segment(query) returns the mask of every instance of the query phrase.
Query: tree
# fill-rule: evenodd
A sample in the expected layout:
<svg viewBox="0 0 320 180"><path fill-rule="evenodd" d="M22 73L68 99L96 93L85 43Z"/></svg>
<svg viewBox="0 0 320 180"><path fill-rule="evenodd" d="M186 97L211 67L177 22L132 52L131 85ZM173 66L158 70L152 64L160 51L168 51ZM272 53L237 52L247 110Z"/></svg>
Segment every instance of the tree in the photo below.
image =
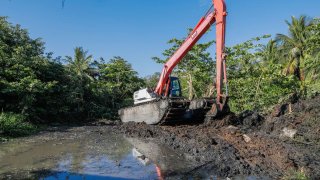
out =
<svg viewBox="0 0 320 180"><path fill-rule="evenodd" d="M266 64L272 64L277 63L278 60L279 62L279 56L280 54L278 46L276 41L271 39L272 40L269 40L267 44L262 46L263 47L259 50L261 53L261 60Z"/></svg>
<svg viewBox="0 0 320 180"><path fill-rule="evenodd" d="M138 77L138 73L137 72L133 70L132 66L127 61L122 58L118 56L114 57L109 62L101 67L100 71L100 75L99 79L107 83L109 88L110 88L111 92L119 94L116 97L120 99L124 99L128 97L132 97L134 92L140 88L144 85L142 79Z"/></svg>
<svg viewBox="0 0 320 180"><path fill-rule="evenodd" d="M246 110L250 110L255 109L260 110L274 104L278 103L289 95L296 91L297 86L292 76L286 76L281 73L281 64L278 63L278 52L276 43L271 39L267 45L260 44L259 41L262 39L271 37L268 35L265 36L254 38L248 41L227 48L228 57L227 58L230 95L230 102L231 110L235 112L240 112Z"/></svg>
<svg viewBox="0 0 320 180"><path fill-rule="evenodd" d="M227 73L229 81L229 89L230 103L231 110L235 112L239 112L244 110L256 108L257 104L255 96L260 93L260 83L258 83L261 75L261 72L259 68L259 53L256 51L263 46L256 42L260 40L260 36L259 38L254 38L243 43L238 44L232 47L228 47L226 48L228 56L227 59Z"/></svg>
<svg viewBox="0 0 320 180"><path fill-rule="evenodd" d="M94 80L92 76L91 77L92 71L90 65L92 61L92 55L87 55L89 51L84 51L82 47L76 47L74 50L74 57L66 56L66 61L68 62L67 67L70 73L70 78L72 82L71 95L72 95L70 101L74 100L77 105L77 112L79 113L84 111L84 104L85 102L84 97L86 89L86 85L88 84L88 81L92 81Z"/></svg>
<svg viewBox="0 0 320 180"><path fill-rule="evenodd" d="M315 18L312 24L308 27L308 31L310 31L310 36L307 40L308 47L307 52L307 54L305 60L305 74L306 78L305 83L308 88L307 91L307 95L312 95L320 92L320 75L319 77L320 72L320 20L319 18Z"/></svg>
<svg viewBox="0 0 320 180"><path fill-rule="evenodd" d="M92 61L92 55L87 55L88 53L88 51L84 51L82 47L76 47L74 50L74 58L70 57L71 56L66 56L66 60L68 63L67 67L68 67L71 72L75 73L75 75L79 77L81 80L86 79L93 80L93 76L92 78L90 71L91 70L90 65Z"/></svg>
<svg viewBox="0 0 320 180"><path fill-rule="evenodd" d="M146 87L150 88L152 89L156 87L160 77L161 73L159 72L155 72L154 74L144 77L144 81L146 85Z"/></svg>
<svg viewBox="0 0 320 180"><path fill-rule="evenodd" d="M290 74L294 74L299 80L303 82L305 78L304 75L304 61L308 47L308 45L307 41L310 36L310 31L308 31L308 27L312 24L312 21L308 20L306 16L300 16L298 19L294 17L291 18L291 22L287 21L286 22L289 28L289 35L279 34L277 34L277 41L281 44L280 49L285 57L286 62L284 62L285 66L285 73L286 75Z"/></svg>
<svg viewBox="0 0 320 180"><path fill-rule="evenodd" d="M7 21L5 17L0 17L0 65L0 108L4 111L9 111L22 114L28 117L28 119L37 119L48 115L48 112L54 112L55 103L50 106L46 107L48 101L53 102L49 95L50 94L59 94L58 87L59 69L62 67L52 61L49 53L46 57L44 53L44 43L39 39L31 39L28 34L27 30L21 28L20 25L12 25ZM58 71L53 71L53 69Z"/></svg>
<svg viewBox="0 0 320 180"><path fill-rule="evenodd" d="M94 101L89 101L91 105L86 107L92 115L94 112L102 117L115 118L117 117L117 110L120 108L134 104L133 103L133 95L136 90L138 90L145 85L143 79L139 78L137 72L133 70L132 66L127 61L120 57L116 56L105 63L103 59L99 62L95 62L99 72L98 74L97 81L90 83L91 97Z"/></svg>

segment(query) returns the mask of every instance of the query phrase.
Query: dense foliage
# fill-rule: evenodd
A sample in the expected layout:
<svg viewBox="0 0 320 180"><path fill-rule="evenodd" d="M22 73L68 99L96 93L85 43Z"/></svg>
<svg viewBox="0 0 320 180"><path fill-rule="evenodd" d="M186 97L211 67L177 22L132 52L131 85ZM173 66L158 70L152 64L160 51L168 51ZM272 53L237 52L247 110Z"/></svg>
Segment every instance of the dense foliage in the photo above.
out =
<svg viewBox="0 0 320 180"><path fill-rule="evenodd" d="M28 135L33 133L37 131L37 127L32 124L26 121L26 117L20 114L6 113L2 112L1 114L0 112L0 131L7 136L19 136ZM1 141L1 137L0 135L0 139Z"/></svg>
<svg viewBox="0 0 320 180"><path fill-rule="evenodd" d="M25 131L31 131L35 128L30 123L44 123L60 121L67 122L74 122L91 119L104 118L112 119L117 118L117 109L132 104L132 98L133 92L144 86L155 87L159 76L159 72L141 79L128 62L120 57L115 57L106 62L103 58L97 60L81 47L75 47L73 56L53 58L51 53L45 53L44 43L39 39L30 38L27 31L19 26L10 24L5 17L0 17L0 133L9 135L16 134L25 134ZM320 91L320 20L302 16L298 18L292 17L291 21L286 21L289 30L289 34L277 34L274 40L268 36L257 37L226 49L228 55L227 59L228 69L230 105L232 110L238 112L248 109L256 109L261 110L279 102L292 99L296 97L306 97L314 95ZM172 75L180 77L182 83L184 96L190 99L202 97L215 97L214 90L215 62L210 53L214 47L214 41L196 44L192 49L175 69ZM172 47L164 51L162 58L155 57L152 59L158 63L165 63L168 59L183 42L183 40L174 38L168 42ZM268 40L266 44L260 43Z"/></svg>
<svg viewBox="0 0 320 180"><path fill-rule="evenodd" d="M91 55L80 47L74 48L74 57L56 58L52 58L50 53L45 53L44 43L39 39L33 39L29 37L27 30L23 29L18 25L12 25L8 23L5 17L0 17L0 108L3 113L1 116L1 128L7 126L3 119L7 118L9 123L13 124L20 122L19 118L24 121L41 122L50 122L61 120L65 122L99 118L115 118L117 110L121 107L129 103L134 91L144 85L143 81L132 68L130 64L120 57L116 57L107 62L102 61L98 62L93 59Z"/></svg>
<svg viewBox="0 0 320 180"><path fill-rule="evenodd" d="M270 39L271 35L266 35L249 40L226 49L228 55L227 59L229 86L228 86L231 110L235 112L240 112L244 110L262 110L282 101L293 101L298 97L302 98L314 95L320 91L320 79L319 74L320 64L319 59L320 55L319 50L320 38L319 19L315 19L311 20L304 16L298 18L292 17L291 22L286 21L289 30L288 35L281 34L277 34L275 40ZM213 96L214 63L210 57L211 57L207 50L212 48L213 42L207 42L209 43L197 44L182 61L182 63L175 69L173 74L179 76L185 89L183 89L184 95L191 99L196 97L209 96ZM163 59L157 57L153 59L159 63L165 63L183 41L174 38L168 42L173 46L163 52ZM261 44L262 40L269 42L266 44Z"/></svg>
<svg viewBox="0 0 320 180"><path fill-rule="evenodd" d="M259 37L234 46L227 49L228 55L228 68L229 86L230 104L232 111L239 112L244 110L261 109L277 103L282 100L286 100L296 92L298 87L298 80L293 76L288 76L282 73L282 66L278 61L279 53L278 55L276 41L270 40L266 46L258 43L262 38L266 38L270 36L265 36L263 37Z"/></svg>

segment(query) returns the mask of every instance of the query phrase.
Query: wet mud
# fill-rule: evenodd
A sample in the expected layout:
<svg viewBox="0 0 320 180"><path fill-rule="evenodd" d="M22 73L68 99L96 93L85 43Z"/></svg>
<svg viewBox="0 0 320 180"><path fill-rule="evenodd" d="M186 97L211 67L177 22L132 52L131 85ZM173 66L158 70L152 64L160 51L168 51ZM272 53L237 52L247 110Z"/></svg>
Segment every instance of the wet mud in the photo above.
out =
<svg viewBox="0 0 320 180"><path fill-rule="evenodd" d="M126 136L144 139L154 139L158 142L166 145L175 150L179 150L187 155L195 162L194 169L187 173L180 175L183 177L196 177L205 178L215 176L220 177L253 176L262 179L277 179L285 177L289 177L288 173L293 172L300 172L306 175L312 179L320 179L320 97L319 96L307 101L299 101L293 104L284 104L276 106L273 111L265 115L261 115L255 112L248 111L244 112L239 115L230 115L224 118L200 124L186 125L156 126L152 126L141 123L128 123L118 126L118 131Z"/></svg>

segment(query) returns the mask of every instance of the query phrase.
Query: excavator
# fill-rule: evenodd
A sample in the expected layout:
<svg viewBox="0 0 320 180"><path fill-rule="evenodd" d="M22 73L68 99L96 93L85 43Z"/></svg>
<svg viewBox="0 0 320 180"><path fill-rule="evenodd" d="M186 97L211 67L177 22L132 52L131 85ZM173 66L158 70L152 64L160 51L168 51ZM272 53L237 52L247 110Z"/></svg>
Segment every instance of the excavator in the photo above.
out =
<svg viewBox="0 0 320 180"><path fill-rule="evenodd" d="M180 121L186 121L198 119L212 120L221 115L228 113L229 109L228 104L228 87L226 69L225 38L226 26L226 18L227 14L225 0L212 0L213 4L204 16L199 21L195 27L187 37L184 42L168 60L164 65L156 88L152 90L148 88L142 89L134 93L134 104L133 106L120 109L118 113L122 122L142 122L153 125L162 124L173 124ZM171 74L176 65L179 63L198 41L210 28L215 23L216 25L216 78L215 83L216 97L196 99L190 101L182 96L182 93L179 78L171 76Z"/></svg>

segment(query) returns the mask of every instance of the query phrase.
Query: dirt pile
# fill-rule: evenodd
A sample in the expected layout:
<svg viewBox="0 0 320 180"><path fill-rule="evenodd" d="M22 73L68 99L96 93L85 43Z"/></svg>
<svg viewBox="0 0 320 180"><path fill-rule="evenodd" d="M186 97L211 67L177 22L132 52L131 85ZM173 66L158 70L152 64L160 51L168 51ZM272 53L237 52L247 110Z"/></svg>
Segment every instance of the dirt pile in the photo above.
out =
<svg viewBox="0 0 320 180"><path fill-rule="evenodd" d="M138 137L144 139L153 139L159 143L162 143L187 154L197 162L196 167L190 174L194 175L198 172L207 172L222 177L231 177L239 175L254 175L262 177L277 178L284 177L289 170L298 171L303 170L306 174L312 178L320 178L320 139L320 124L319 120L320 110L320 96L307 101L299 101L293 105L288 104L279 106L270 115L262 116L255 112L248 111L244 112L239 115L230 115L222 119L194 125L156 126L152 126L141 123L128 123L118 126L117 131L131 137Z"/></svg>

